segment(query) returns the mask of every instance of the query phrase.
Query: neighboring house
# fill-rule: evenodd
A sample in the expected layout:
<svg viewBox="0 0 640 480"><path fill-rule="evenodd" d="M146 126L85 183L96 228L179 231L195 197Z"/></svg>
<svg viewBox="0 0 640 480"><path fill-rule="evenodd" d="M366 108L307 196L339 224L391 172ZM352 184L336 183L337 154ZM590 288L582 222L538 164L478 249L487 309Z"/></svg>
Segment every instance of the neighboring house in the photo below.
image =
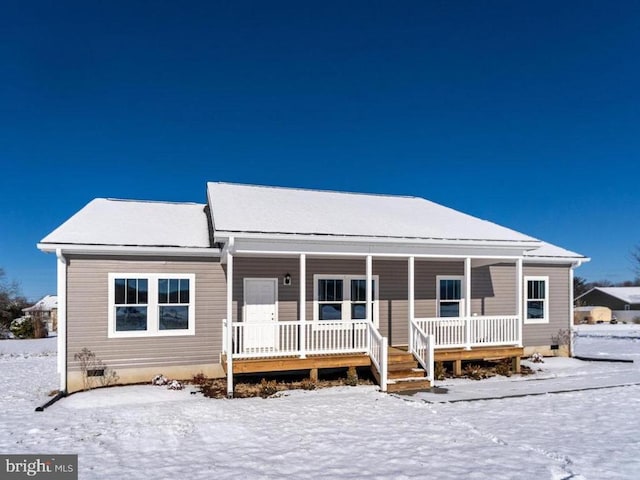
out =
<svg viewBox="0 0 640 480"><path fill-rule="evenodd" d="M24 314L38 320L41 320L47 328L48 333L57 331L57 295L47 295L31 306L23 309Z"/></svg>
<svg viewBox="0 0 640 480"><path fill-rule="evenodd" d="M604 306L610 308L618 321L632 321L637 318L640 318L640 285L633 287L595 287L575 299L576 305L583 306Z"/></svg>
<svg viewBox="0 0 640 480"><path fill-rule="evenodd" d="M587 324L610 323L612 320L612 310L607 307L599 306L583 306L574 308L574 324Z"/></svg>
<svg viewBox="0 0 640 480"><path fill-rule="evenodd" d="M559 330L571 328L573 269L588 259L583 256L420 198L214 183L208 183L208 204L151 202L104 199L93 200L39 243L39 249L58 255L59 363L62 391L74 392L82 388L82 375L74 355L86 347L117 373L122 383L145 382L158 372L178 379L201 373L211 377L227 377L228 393L232 396L234 374L309 369L313 377L320 368L370 366L384 391L428 386L433 376L433 361L451 361L458 372L462 360L509 357L518 369L520 355L557 348Z"/></svg>

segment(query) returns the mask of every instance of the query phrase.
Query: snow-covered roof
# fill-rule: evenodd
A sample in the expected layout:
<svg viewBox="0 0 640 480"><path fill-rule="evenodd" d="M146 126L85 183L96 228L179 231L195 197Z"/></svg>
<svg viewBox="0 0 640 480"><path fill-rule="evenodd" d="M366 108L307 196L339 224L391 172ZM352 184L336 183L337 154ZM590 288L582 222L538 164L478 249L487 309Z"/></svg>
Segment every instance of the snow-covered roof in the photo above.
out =
<svg viewBox="0 0 640 480"><path fill-rule="evenodd" d="M105 245L114 246L196 247L206 248L210 247L208 222L204 204L191 203L176 203L96 198L42 240L41 244Z"/></svg>
<svg viewBox="0 0 640 480"><path fill-rule="evenodd" d="M602 292L618 299L628 304L640 304L640 287L595 287L591 290L598 290Z"/></svg>
<svg viewBox="0 0 640 480"><path fill-rule="evenodd" d="M536 243L536 239L488 221L471 216L419 197L380 195L232 184L211 181L208 185L208 196L215 232L238 233L320 235L417 239L466 240Z"/></svg>
<svg viewBox="0 0 640 480"><path fill-rule="evenodd" d="M562 248L545 242L542 242L541 246L535 249L527 251L524 255L525 257L548 258L563 258L581 260L587 260L587 258L582 255Z"/></svg>
<svg viewBox="0 0 640 480"><path fill-rule="evenodd" d="M22 309L23 312L40 311L49 311L53 309L53 308L57 308L57 295L47 295L41 299L31 306L26 308Z"/></svg>

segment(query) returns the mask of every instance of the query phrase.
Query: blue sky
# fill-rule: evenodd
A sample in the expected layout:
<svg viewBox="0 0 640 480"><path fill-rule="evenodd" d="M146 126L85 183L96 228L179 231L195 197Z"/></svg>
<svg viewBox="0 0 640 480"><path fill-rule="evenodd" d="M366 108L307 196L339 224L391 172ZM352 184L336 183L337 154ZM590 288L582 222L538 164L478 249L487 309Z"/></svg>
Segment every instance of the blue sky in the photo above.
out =
<svg viewBox="0 0 640 480"><path fill-rule="evenodd" d="M55 258L38 251L35 243L95 197L206 202L205 181L223 181L421 196L590 256L593 261L576 271L582 277L618 281L633 278L628 251L640 241L640 157L640 2L503 1L323 2L162 2L41 2L3 1L0 19L0 196L0 265L31 300L55 290Z"/></svg>

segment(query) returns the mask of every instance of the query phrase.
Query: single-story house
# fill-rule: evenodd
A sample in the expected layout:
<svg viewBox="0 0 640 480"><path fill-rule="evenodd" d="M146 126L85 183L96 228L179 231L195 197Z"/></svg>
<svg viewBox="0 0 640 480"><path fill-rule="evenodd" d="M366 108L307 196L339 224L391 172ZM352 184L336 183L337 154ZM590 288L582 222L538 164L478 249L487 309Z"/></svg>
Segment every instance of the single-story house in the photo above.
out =
<svg viewBox="0 0 640 480"><path fill-rule="evenodd" d="M55 332L57 329L57 295L46 295L31 306L23 309L22 310L24 314L38 320L42 321L47 328L47 332Z"/></svg>
<svg viewBox="0 0 640 480"><path fill-rule="evenodd" d="M576 305L581 306L605 306L612 310L614 316L619 321L633 321L640 318L640 286L632 287L595 287L575 298Z"/></svg>
<svg viewBox="0 0 640 480"><path fill-rule="evenodd" d="M462 360L508 357L518 369L520 357L534 351L545 352L557 347L558 331L570 328L573 316L573 270L588 258L504 227L471 216L421 198L217 183L207 183L207 204L95 199L38 243L41 250L57 254L59 367L62 391L72 392L83 388L82 372L74 355L86 347L118 374L121 383L145 382L158 372L174 378L189 378L195 374L227 378L228 395L232 395L235 374L309 369L313 376L321 368L370 366L383 391L427 387L433 378L433 361L452 361L458 370Z"/></svg>

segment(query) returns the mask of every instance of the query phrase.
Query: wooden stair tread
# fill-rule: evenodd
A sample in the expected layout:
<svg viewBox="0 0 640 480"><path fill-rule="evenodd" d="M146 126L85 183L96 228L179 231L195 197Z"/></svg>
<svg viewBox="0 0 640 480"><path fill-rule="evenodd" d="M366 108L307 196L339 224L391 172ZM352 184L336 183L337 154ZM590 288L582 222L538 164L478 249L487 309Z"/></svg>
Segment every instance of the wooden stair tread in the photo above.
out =
<svg viewBox="0 0 640 480"><path fill-rule="evenodd" d="M417 369L408 369L393 371L388 371L388 379L394 380L412 377L424 378L426 376L426 372L422 369Z"/></svg>

